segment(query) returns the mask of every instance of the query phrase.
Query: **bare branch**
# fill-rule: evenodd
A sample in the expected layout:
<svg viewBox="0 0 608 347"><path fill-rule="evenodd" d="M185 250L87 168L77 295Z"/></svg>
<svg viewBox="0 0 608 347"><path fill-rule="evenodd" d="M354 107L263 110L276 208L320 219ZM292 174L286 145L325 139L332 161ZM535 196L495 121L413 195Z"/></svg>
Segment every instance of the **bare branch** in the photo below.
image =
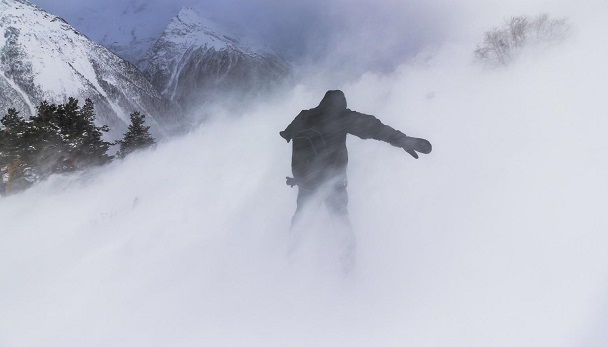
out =
<svg viewBox="0 0 608 347"><path fill-rule="evenodd" d="M536 44L544 42L558 41L565 38L569 27L565 18L552 19L545 13L531 19L525 16L512 17L506 20L503 28L495 28L485 33L483 42L477 46L474 53L478 61L492 65L508 65L511 60L525 47L532 43Z"/></svg>

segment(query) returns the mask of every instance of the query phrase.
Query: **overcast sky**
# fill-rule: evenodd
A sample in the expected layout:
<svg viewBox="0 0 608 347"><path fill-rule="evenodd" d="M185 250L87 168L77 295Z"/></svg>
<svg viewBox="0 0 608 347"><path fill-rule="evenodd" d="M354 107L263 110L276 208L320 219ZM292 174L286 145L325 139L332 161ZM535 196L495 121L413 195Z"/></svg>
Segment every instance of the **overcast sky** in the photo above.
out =
<svg viewBox="0 0 608 347"><path fill-rule="evenodd" d="M334 55L349 56L351 60L375 67L392 65L396 62L417 53L421 48L430 42L440 41L447 34L449 18L445 14L453 12L453 5L446 1L440 6L422 1L370 1L366 0L294 1L258 0L249 1L239 0L154 0L150 1L136 0L109 0L101 2L93 2L86 0L32 0L38 5L50 12L63 17L78 29L96 41L105 43L122 39L116 31L119 26L130 27L137 32L151 35L160 33L171 18L184 6L193 7L204 16L212 19L236 33L256 39L293 59L302 61L312 57L316 59L323 57L330 51Z"/></svg>
<svg viewBox="0 0 608 347"><path fill-rule="evenodd" d="M342 67L347 60L349 67L361 71L390 71L398 65L406 62L426 48L434 48L463 37L471 37L470 32L476 32L481 42L484 31L501 24L503 19L517 15L535 15L542 12L548 12L554 16L568 16L562 12L572 0L534 1L520 0L498 1L470 0L465 1L449 0L426 1L422 0L318 0L296 1L260 0L109 0L97 2L86 0L32 0L51 13L64 17L71 24L94 40L105 44L117 41L129 42L132 31L139 36L158 36L172 17L184 6L192 7L208 18L227 28L229 32L255 39L297 62L327 63L330 67ZM476 43L472 41L472 50Z"/></svg>

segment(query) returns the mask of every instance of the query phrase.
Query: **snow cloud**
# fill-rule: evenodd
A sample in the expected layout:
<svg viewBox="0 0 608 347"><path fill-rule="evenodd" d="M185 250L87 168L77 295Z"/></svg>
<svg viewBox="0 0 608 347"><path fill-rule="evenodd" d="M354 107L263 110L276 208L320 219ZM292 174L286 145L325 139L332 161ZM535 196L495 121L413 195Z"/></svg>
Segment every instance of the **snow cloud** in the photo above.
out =
<svg viewBox="0 0 608 347"><path fill-rule="evenodd" d="M124 1L112 0L94 3L84 0L61 1L35 0L36 4L49 11L66 19L78 29L96 41L111 44L115 41L129 42L134 34L141 37L157 36L182 6L189 6L222 25L232 32L259 40L299 62L328 58L330 52L336 60L348 58L357 65L382 69L393 67L403 59L410 57L430 41L439 40L446 35L449 19L444 18L457 3L442 6L430 5L423 1L380 1L358 0L307 1L291 2L268 0L245 1L239 0L216 1L186 0L177 2L172 0L156 0L150 1L136 0ZM86 13L95 13L92 18Z"/></svg>
<svg viewBox="0 0 608 347"><path fill-rule="evenodd" d="M606 346L608 309L605 293L608 288L608 217L605 212L605 198L608 194L608 161L605 154L606 105L608 48L602 46L608 3L592 0L584 3L515 1L490 4L481 1L418 7L445 28L423 40L416 54L388 73L368 72L349 82L328 79L326 71L310 68L310 77L280 98L258 104L239 119L220 115L190 134L91 173L53 178L22 194L0 199L0 340L7 345L174 346ZM352 109L378 116L382 121L412 136L426 137L434 144L434 152L415 161L396 147L349 137L349 206L358 244L358 262L355 272L345 277L334 266L330 224L324 210L296 256L285 255L296 192L283 183L289 173L290 147L278 134L300 110L315 106L329 87L343 89ZM560 44L526 50L508 66L496 69L474 64L473 51L485 32L508 16L541 12L568 19L572 26L570 37ZM345 38L329 61L336 63L357 45L366 30L337 32L326 18L329 34ZM403 9L401 2L383 1L379 7ZM363 3L343 12L366 12ZM379 33L382 20L370 24Z"/></svg>
<svg viewBox="0 0 608 347"><path fill-rule="evenodd" d="M235 0L218 1L204 0L150 0L111 0L100 2L92 2L85 0L57 1L51 0L33 0L36 4L53 13L63 17L94 40L105 44L127 43L135 37L146 39L157 37L172 17L184 6L193 7L205 16L224 26L231 32L261 41L299 63L312 62L325 65L334 70L343 69L347 60L349 69L358 73L372 69L381 72L386 72L411 59L422 49L432 46L438 47L447 42L487 30L509 16L526 14L535 15L541 12L548 12L555 16L566 16L577 8L566 0L560 0L551 2L515 0L505 1L457 0L428 1L418 0L406 1L386 0L378 1L366 0L294 1L256 0L251 1ZM470 17L473 12L476 16L473 21Z"/></svg>

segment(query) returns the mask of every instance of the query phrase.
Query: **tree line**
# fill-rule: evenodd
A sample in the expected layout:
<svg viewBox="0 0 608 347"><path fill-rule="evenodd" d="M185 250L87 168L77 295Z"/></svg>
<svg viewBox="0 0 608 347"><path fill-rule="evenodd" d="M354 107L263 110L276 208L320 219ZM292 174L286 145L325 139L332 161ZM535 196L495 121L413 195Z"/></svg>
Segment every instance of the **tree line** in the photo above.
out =
<svg viewBox="0 0 608 347"><path fill-rule="evenodd" d="M115 157L122 158L135 151L154 145L155 140L149 131L150 127L145 125L145 115L136 111L130 114L131 123L122 139L115 142L108 142L103 139L103 134L110 130L107 125L97 126L95 120L94 102L87 98L81 107L77 99L69 98L65 104L52 104L46 101L41 102L35 115L27 119L23 118L16 109L10 108L0 121L0 195L20 191L53 174L80 171L90 167L103 165L112 161ZM116 145L120 146L115 156L107 154L111 147Z"/></svg>

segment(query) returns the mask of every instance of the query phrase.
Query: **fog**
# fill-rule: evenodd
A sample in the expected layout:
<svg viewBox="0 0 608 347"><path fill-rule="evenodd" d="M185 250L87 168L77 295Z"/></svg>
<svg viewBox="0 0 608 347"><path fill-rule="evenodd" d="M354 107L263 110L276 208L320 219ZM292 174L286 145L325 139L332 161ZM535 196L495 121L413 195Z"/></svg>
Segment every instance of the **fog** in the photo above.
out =
<svg viewBox="0 0 608 347"><path fill-rule="evenodd" d="M218 109L214 118L189 134L91 172L52 178L20 194L0 199L0 346L484 346L606 346L608 318L608 240L605 201L608 194L608 162L605 155L606 103L608 50L603 45L608 5L597 0L580 5L566 2L497 5L491 8L470 1L446 19L449 35L429 43L389 73L367 73L344 82L328 79L326 73L309 66L309 77L281 96L256 105L239 117L228 117ZM349 210L357 241L357 262L353 273L343 274L335 260L336 246L329 218L323 207L296 255L287 255L289 222L295 209L296 189L285 186L284 177L290 175L290 146L278 135L300 110L315 107L327 89L343 89L351 109L374 115L408 135L427 138L433 143L433 152L416 160L400 149L380 142L349 137ZM572 30L564 42L527 48L507 67L493 68L474 63L473 52L484 31L501 24L502 18L545 10L554 16L567 16ZM359 42L355 34L352 41L342 41L346 50ZM337 66L339 48L327 61Z"/></svg>

